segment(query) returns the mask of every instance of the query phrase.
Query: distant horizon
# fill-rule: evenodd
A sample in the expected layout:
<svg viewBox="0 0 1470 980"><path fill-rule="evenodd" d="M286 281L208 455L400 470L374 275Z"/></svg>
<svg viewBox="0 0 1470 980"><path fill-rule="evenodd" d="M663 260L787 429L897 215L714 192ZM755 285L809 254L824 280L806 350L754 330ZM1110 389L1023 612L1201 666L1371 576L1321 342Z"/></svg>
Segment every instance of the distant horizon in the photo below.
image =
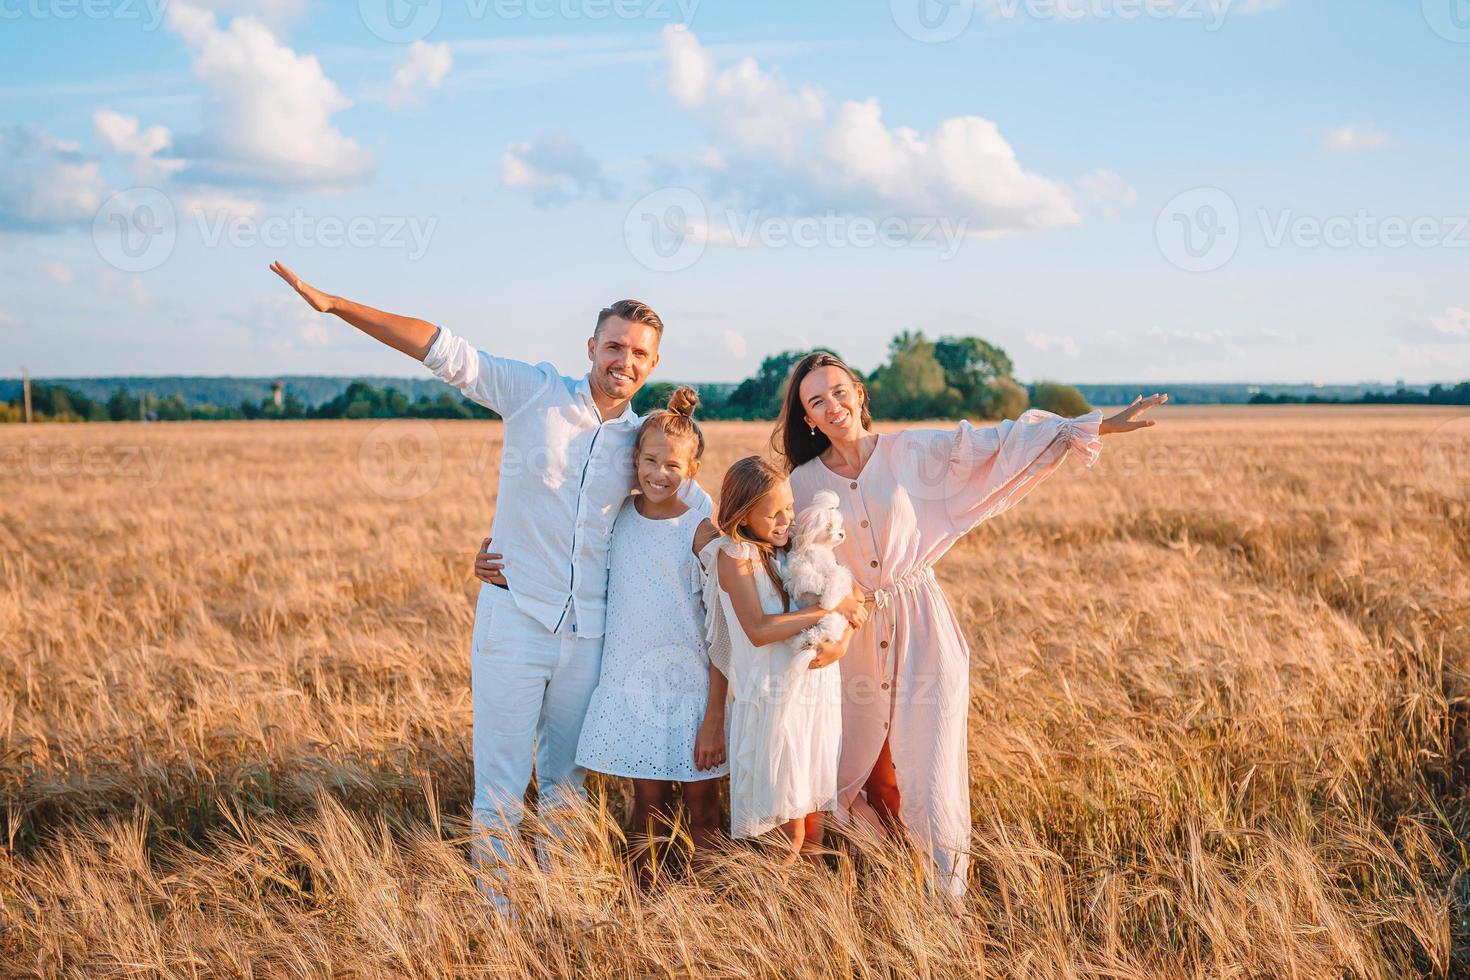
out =
<svg viewBox="0 0 1470 980"><path fill-rule="evenodd" d="M1208 387L1213 386L1289 385L1296 386L1345 387L1368 385L1425 387L1435 385L1454 385L1470 379L1468 372L1465 377L1451 377L1425 380L1401 379L1361 379L1349 381L1304 379L1271 380L1251 379L1223 380L1200 380L1175 377L1165 381L1130 379L1115 381L1094 381L1055 376L1037 376L1033 381L1052 381L1077 386L1154 386L1174 384ZM411 382L437 380L431 375L403 375L390 372L262 374L218 374L173 372L164 374L138 373L54 375L29 375L32 382L103 381L127 379L180 380L188 379L256 381L269 382L293 379L390 379ZM646 384L675 383L694 385L737 385L746 379L717 380L653 377ZM0 382L20 382L24 380L22 375L0 376Z"/></svg>

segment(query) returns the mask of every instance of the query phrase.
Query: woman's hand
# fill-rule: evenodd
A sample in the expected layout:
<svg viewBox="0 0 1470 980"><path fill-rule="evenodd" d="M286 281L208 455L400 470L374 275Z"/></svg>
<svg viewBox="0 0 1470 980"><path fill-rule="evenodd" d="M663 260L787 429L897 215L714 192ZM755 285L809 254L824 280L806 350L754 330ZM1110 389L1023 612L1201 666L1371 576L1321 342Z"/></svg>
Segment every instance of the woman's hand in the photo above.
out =
<svg viewBox="0 0 1470 980"><path fill-rule="evenodd" d="M831 665L844 656L847 651L852 634L850 629L840 639L821 643L815 649L814 656L808 664L808 669L819 669Z"/></svg>
<svg viewBox="0 0 1470 980"><path fill-rule="evenodd" d="M1150 396L1146 399L1139 395L1128 407L1111 417L1103 419L1099 427L1099 435L1130 432L1143 428L1152 427L1157 423L1154 419L1142 420L1138 418L1144 411L1168 401L1168 394L1159 393Z"/></svg>
<svg viewBox="0 0 1470 980"><path fill-rule="evenodd" d="M862 593L855 585L853 590L846 596L833 608L827 611L838 613L852 623L854 618L860 615L866 618L865 601Z"/></svg>
<svg viewBox="0 0 1470 980"><path fill-rule="evenodd" d="M697 769L704 770L714 768L726 762L726 746L723 713L707 710L696 736L695 751L695 761Z"/></svg>
<svg viewBox="0 0 1470 980"><path fill-rule="evenodd" d="M281 262L276 261L269 268L290 285L316 311L325 313L332 311L332 297L306 283Z"/></svg>
<svg viewBox="0 0 1470 980"><path fill-rule="evenodd" d="M485 583L495 585L507 585L503 572L504 566L503 555L489 551L492 538L486 537L483 542L480 551L476 556L474 567L474 573L476 578Z"/></svg>
<svg viewBox="0 0 1470 980"><path fill-rule="evenodd" d="M861 603L854 614L847 617L850 626L853 631L860 630L870 617L869 599L863 592L860 587L854 584L853 593Z"/></svg>

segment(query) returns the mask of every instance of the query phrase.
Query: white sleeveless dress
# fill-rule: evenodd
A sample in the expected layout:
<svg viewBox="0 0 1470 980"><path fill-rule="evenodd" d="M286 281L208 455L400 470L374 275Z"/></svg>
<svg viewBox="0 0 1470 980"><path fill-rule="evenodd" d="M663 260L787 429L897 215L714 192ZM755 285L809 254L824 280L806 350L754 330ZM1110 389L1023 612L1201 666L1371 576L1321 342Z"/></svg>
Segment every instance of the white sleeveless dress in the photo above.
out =
<svg viewBox="0 0 1470 980"><path fill-rule="evenodd" d="M692 782L725 776L727 765L702 770L695 767L695 740L707 706L709 661L704 640L703 566L692 550L695 533L705 514L694 508L675 518L652 520L638 513L632 496L624 502L612 530L606 630L599 683L592 696L578 743L577 764L595 771L631 778Z"/></svg>
<svg viewBox="0 0 1470 980"><path fill-rule="evenodd" d="M833 807L837 790L837 767L840 749L842 706L841 676L836 664L815 670L807 669L814 654L794 652L790 640L756 648L746 635L718 578L717 548L739 559L756 558L752 547L721 536L701 553L707 572L704 594L710 661L729 678L727 712L727 752L730 773L731 837L746 838L763 835L789 820ZM757 561L757 587L764 612L783 612L781 594Z"/></svg>

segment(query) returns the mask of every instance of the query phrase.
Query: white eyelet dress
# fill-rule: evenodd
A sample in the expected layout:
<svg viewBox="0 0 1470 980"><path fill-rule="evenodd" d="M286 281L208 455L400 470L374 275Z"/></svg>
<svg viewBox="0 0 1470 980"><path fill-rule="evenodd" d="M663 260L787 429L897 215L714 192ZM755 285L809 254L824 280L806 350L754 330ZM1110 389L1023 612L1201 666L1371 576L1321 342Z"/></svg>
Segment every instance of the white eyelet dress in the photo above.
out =
<svg viewBox="0 0 1470 980"><path fill-rule="evenodd" d="M630 496L623 504L612 530L606 630L600 678L584 720L576 758L577 764L595 771L630 778L690 782L722 777L728 770L725 764L702 771L695 766L695 740L707 707L709 662L704 636L704 572L700 558L691 552L695 533L705 515L693 507L677 518L656 520L642 517Z"/></svg>
<svg viewBox="0 0 1470 980"><path fill-rule="evenodd" d="M727 712L727 753L730 769L731 834L733 838L760 837L786 821L833 808L835 802L842 716L841 674L836 665L810 670L811 652L795 652L789 640L756 648L741 627L727 593L719 586L716 546L737 559L751 560L757 557L752 546L722 537L703 551L708 575L705 590L710 660L729 677ZM768 613L784 612L781 594L757 559L756 578L762 609Z"/></svg>

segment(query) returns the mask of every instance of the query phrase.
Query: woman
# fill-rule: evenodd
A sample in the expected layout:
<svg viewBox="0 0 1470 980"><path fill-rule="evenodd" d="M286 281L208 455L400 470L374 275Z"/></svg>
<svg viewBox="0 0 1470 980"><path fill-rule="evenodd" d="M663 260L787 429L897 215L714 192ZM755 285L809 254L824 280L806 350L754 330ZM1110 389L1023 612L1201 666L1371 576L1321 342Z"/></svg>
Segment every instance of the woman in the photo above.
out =
<svg viewBox="0 0 1470 980"><path fill-rule="evenodd" d="M967 642L933 573L933 565L970 529L1014 505L1074 451L1091 467L1101 450L1100 436L1154 426L1137 416L1168 398L1157 393L1106 419L1096 410L1072 420L1038 410L980 429L964 420L954 429L914 429L893 435L873 432L866 389L851 368L830 353L809 354L792 370L772 443L787 465L797 510L806 507L820 489L837 493L848 533L837 554L873 600L873 618L853 636L840 666L843 679L843 730L836 811L839 820L861 819L890 833L905 827L932 855L942 888L958 899L966 888L970 818L966 737L970 681Z"/></svg>

